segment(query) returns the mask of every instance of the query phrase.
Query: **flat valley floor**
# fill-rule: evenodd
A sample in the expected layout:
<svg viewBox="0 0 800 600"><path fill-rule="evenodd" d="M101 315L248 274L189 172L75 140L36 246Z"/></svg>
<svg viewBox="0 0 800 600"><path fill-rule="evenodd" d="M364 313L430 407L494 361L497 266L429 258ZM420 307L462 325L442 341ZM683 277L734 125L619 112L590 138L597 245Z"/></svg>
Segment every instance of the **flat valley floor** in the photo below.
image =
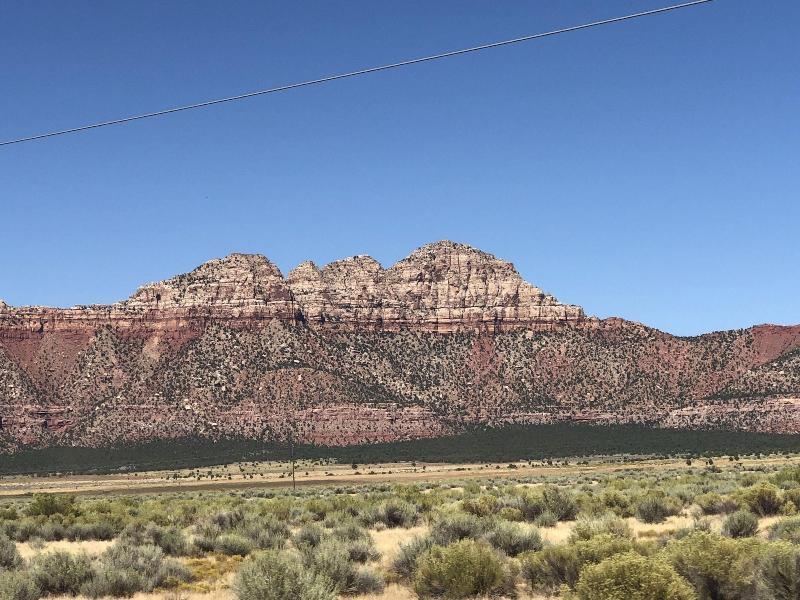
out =
<svg viewBox="0 0 800 600"><path fill-rule="evenodd" d="M0 478L0 540L7 538L20 556L15 568L21 575L35 577L50 554L63 553L82 557L90 567L87 581L109 566L115 545L159 546L162 560L180 563L181 576L161 579L153 591L136 592L133 599L235 600L237 573L265 548L276 554L285 553L314 570L314 553L348 551L354 572L367 571L374 577L365 584L339 582L339 596L367 599L408 599L427 596L440 583L425 581L420 566L424 552L402 560L403 548L422 540L447 549L466 541L493 553L507 581L496 590L483 590L479 595L531 598L556 597L580 588L580 579L563 579L542 567L545 554L555 548L567 550L597 543L595 559L576 559L579 572L616 555L633 552L664 565L684 583L691 581L672 549L698 536L697 544L754 543L766 555L779 545L800 543L800 455L695 457L691 458L603 457L553 462L528 461L500 464L387 463L359 465L303 460L295 464L295 485L288 462L250 462L183 470L101 475L7 476ZM96 590L86 597L80 586L65 594L48 594L58 599L104 597Z"/></svg>

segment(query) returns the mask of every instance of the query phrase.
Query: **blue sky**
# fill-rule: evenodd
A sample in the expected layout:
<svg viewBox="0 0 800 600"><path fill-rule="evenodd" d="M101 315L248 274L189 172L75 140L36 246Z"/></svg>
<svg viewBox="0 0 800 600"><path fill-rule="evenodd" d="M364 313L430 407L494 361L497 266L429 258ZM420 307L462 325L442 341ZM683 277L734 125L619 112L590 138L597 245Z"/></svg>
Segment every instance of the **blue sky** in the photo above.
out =
<svg viewBox="0 0 800 600"><path fill-rule="evenodd" d="M127 296L140 284L190 270L203 261L237 251L264 253L285 272L307 258L320 263L367 252L387 266L425 243L445 238L468 243L512 261L525 277L564 301L583 305L589 314L626 317L682 335L770 322L800 323L800 246L798 242L800 171L800 46L796 37L800 3L719 0L704 6L488 52L157 119L0 149L0 297L13 305L110 302ZM4 3L0 10L0 138L8 139L581 23L663 5L653 1L606 1L226 2L72 2Z"/></svg>

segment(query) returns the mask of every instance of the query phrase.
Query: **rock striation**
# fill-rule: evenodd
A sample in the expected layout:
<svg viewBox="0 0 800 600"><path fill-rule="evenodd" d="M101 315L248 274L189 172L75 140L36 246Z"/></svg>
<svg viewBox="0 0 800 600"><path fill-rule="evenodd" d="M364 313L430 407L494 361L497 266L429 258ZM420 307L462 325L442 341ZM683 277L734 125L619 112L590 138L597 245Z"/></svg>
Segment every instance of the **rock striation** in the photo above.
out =
<svg viewBox="0 0 800 600"><path fill-rule="evenodd" d="M235 254L205 263L193 271L139 288L130 298L111 305L79 306L67 309L0 306L0 452L50 444L101 445L181 436L283 438L335 445L431 437L455 432L466 426L577 421L596 423L644 423L694 428L716 427L800 433L800 327L763 326L682 339L623 319L600 320L524 281L512 264L464 244L444 241L424 246L387 269L368 256L356 256L321 266L305 261L286 276L263 255Z"/></svg>
<svg viewBox="0 0 800 600"><path fill-rule="evenodd" d="M288 274L288 285L306 321L310 324L356 326L394 331L409 327L422 330L444 333L467 329L533 328L579 322L585 318L581 307L559 303L555 298L523 280L512 264L463 244L444 241L424 246L385 271L377 261L367 256L358 256L335 262L320 269L310 262L304 263Z"/></svg>

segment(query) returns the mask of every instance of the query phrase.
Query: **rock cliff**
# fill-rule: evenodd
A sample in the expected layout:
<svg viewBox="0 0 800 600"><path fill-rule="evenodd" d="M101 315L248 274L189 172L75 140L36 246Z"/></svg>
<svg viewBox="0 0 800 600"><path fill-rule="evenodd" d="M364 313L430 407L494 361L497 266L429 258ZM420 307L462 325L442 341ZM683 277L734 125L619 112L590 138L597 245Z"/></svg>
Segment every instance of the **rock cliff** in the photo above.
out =
<svg viewBox="0 0 800 600"><path fill-rule="evenodd" d="M763 326L684 339L620 319L597 320L522 280L512 264L466 245L445 241L422 247L386 270L370 256L355 256L320 267L304 262L285 276L265 256L238 254L207 262L191 272L141 287L130 298L109 306L81 306L65 309L0 305L0 451L53 444L95 445L178 436L286 438L333 445L440 436L470 425L570 421L734 428L800 433L800 327Z"/></svg>

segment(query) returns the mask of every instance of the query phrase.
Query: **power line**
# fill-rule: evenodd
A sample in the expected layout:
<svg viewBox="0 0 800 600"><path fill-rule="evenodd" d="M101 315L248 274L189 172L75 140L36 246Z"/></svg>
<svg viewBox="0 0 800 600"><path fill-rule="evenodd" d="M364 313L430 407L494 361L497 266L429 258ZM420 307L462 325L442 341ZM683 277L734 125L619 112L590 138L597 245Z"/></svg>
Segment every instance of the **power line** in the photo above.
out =
<svg viewBox="0 0 800 600"><path fill-rule="evenodd" d="M482 45L403 61L319 78L212 100L107 121L4 141L0 142L0 146L10 145L73 133L176 113L283 91L325 83L338 80L451 57L534 40L551 36L634 19L667 12L707 3L714 0L696 0L684 3L583 24Z"/></svg>

